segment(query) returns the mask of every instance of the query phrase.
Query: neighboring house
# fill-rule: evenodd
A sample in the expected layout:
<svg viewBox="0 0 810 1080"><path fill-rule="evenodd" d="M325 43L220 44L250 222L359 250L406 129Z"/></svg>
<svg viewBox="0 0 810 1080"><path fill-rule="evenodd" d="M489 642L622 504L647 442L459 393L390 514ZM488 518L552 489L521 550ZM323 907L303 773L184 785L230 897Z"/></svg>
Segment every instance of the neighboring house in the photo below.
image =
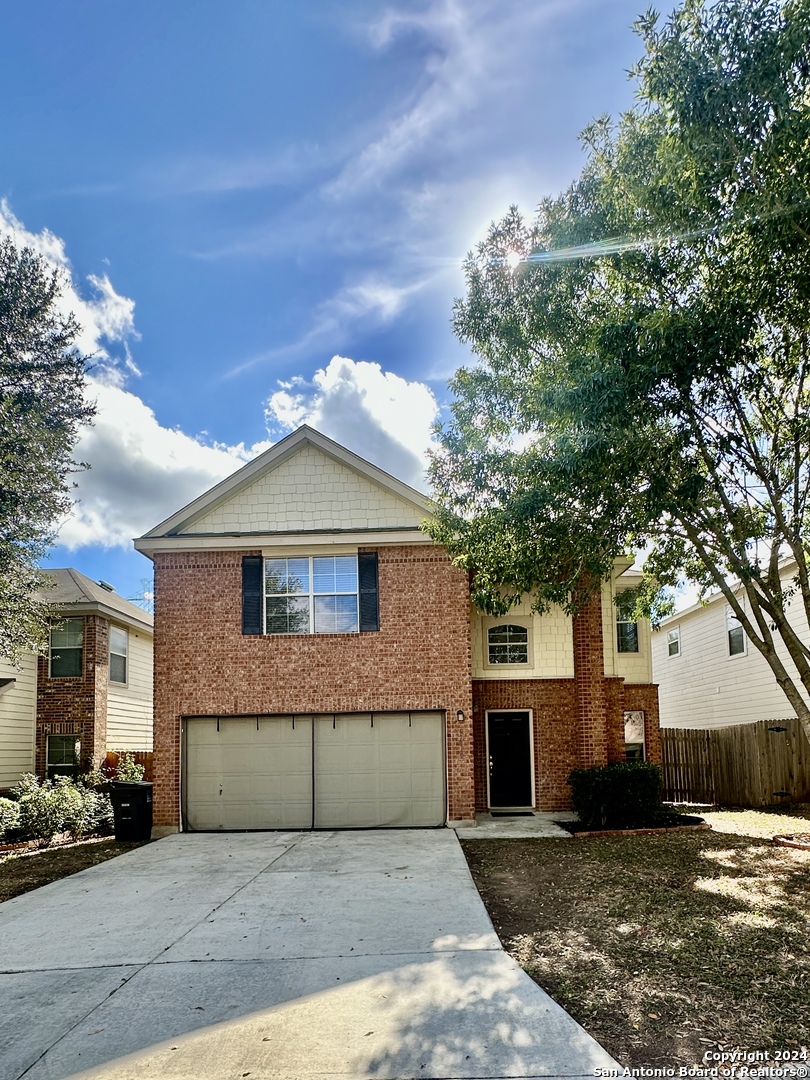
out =
<svg viewBox="0 0 810 1080"><path fill-rule="evenodd" d="M475 812L493 808L559 810L571 805L566 779L572 767L625 759L625 720L633 730L634 754L643 743L653 761L660 755L656 692L651 680L648 628L617 620L613 597L622 580L612 581L578 617L535 616L524 606L498 620L471 613L468 578L419 528L431 511L426 497L317 432L305 426L137 540L135 547L153 559L155 570L155 821L157 829L321 828L432 825L474 820Z"/></svg>
<svg viewBox="0 0 810 1080"><path fill-rule="evenodd" d="M0 665L0 787L11 787L24 772L34 772L41 777L78 773L100 765L108 749L147 751L152 749L152 615L114 593L111 587L94 582L74 569L48 570L55 587L41 595L52 607L55 619L45 656L24 655L19 671L7 663Z"/></svg>
<svg viewBox="0 0 810 1080"><path fill-rule="evenodd" d="M653 678L659 684L661 727L694 728L713 728L793 716L794 712L777 683L773 671L745 633L722 594L717 592L704 604L696 604L664 621L652 637ZM801 600L798 596L789 604L788 614L801 639L810 644L807 621ZM798 674L778 636L774 634L777 651L789 672L798 680ZM788 566L782 572L788 587L795 570ZM741 592L743 607L750 611L748 603Z"/></svg>

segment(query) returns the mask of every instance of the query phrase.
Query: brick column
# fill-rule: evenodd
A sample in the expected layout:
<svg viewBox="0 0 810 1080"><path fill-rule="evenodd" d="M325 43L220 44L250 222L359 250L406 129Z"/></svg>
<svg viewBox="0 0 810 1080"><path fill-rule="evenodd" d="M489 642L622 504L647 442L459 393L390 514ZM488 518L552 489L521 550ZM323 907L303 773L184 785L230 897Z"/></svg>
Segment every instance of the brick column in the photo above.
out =
<svg viewBox="0 0 810 1080"><path fill-rule="evenodd" d="M583 582L581 594L582 601L579 611L573 618L573 644L575 685L578 727L578 746L580 767L606 764L608 759L607 734L607 710L604 663L601 591L598 585L591 586Z"/></svg>

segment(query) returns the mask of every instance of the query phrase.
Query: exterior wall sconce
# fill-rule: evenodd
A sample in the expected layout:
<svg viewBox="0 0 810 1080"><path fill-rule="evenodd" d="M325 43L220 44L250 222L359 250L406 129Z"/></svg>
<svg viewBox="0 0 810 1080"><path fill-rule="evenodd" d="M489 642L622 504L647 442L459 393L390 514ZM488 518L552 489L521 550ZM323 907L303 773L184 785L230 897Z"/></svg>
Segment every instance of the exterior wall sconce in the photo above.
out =
<svg viewBox="0 0 810 1080"><path fill-rule="evenodd" d="M464 714L463 710L458 710L456 714L456 718L458 722L463 722L464 720Z"/></svg>

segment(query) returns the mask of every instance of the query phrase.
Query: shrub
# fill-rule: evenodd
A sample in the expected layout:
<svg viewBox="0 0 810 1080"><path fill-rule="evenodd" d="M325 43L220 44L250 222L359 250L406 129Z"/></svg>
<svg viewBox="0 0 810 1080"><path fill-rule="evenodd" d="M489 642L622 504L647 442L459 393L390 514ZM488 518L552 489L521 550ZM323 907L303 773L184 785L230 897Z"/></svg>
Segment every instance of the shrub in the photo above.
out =
<svg viewBox="0 0 810 1080"><path fill-rule="evenodd" d="M40 782L33 774L25 774L16 789L19 808L19 827L23 837L38 840L45 844L50 843L53 837L64 830L65 800L50 781Z"/></svg>
<svg viewBox="0 0 810 1080"><path fill-rule="evenodd" d="M116 770L116 780L124 782L138 782L142 781L145 773L145 769L143 765L136 763L132 753L124 753L119 758Z"/></svg>
<svg viewBox="0 0 810 1080"><path fill-rule="evenodd" d="M111 835L114 830L114 822L112 805L109 793L105 790L86 788L85 797L88 803L88 833L103 835Z"/></svg>
<svg viewBox="0 0 810 1080"><path fill-rule="evenodd" d="M16 787L19 832L25 838L39 841L44 845L49 844L57 834L67 832L75 839L94 833L109 834L112 830L112 809L109 796L106 792L73 781L66 777L59 777L54 780L41 782L31 774L26 774Z"/></svg>
<svg viewBox="0 0 810 1080"><path fill-rule="evenodd" d="M19 806L16 801L4 798L0 798L0 839L4 839L18 830L20 814Z"/></svg>
<svg viewBox="0 0 810 1080"><path fill-rule="evenodd" d="M662 810L661 792L662 784L660 767L648 762L633 761L573 770L567 779L572 791L573 806L583 824L594 827L639 827L652 823Z"/></svg>

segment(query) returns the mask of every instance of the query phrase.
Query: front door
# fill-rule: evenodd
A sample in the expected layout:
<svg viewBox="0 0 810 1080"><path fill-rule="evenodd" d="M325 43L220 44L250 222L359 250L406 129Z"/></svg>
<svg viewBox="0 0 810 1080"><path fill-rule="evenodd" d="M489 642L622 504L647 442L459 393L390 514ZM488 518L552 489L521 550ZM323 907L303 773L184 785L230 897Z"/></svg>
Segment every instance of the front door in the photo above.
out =
<svg viewBox="0 0 810 1080"><path fill-rule="evenodd" d="M488 733L489 802L491 808L507 807L512 808L533 806L530 719L528 711L490 712L487 717Z"/></svg>

